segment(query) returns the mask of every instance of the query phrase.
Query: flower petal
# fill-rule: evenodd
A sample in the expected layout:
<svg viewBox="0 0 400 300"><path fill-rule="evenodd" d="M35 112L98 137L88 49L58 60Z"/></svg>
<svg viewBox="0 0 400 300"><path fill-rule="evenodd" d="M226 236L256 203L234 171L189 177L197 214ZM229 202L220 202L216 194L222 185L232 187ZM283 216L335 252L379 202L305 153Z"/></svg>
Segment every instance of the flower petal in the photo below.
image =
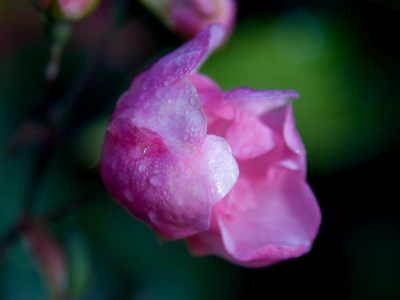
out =
<svg viewBox="0 0 400 300"><path fill-rule="evenodd" d="M174 239L208 229L211 210L211 198L209 184L206 178L186 161L175 155L167 148L162 139L158 134L148 129L137 129L129 118L115 120L108 126L108 130L103 148L101 164L101 173L104 181L112 197L117 200L135 216L144 220L150 224L161 234L167 238Z"/></svg>
<svg viewBox="0 0 400 300"><path fill-rule="evenodd" d="M270 129L257 118L251 115L241 112L226 132L226 139L231 147L234 157L238 159L250 159L261 155L272 149L276 144L273 131Z"/></svg>
<svg viewBox="0 0 400 300"><path fill-rule="evenodd" d="M131 90L141 89L146 90L168 86L188 75L191 72L197 69L205 58L217 47L221 44L225 35L224 28L220 25L211 25L201 32L194 38L184 44L179 48L155 62L150 68L136 77L131 86Z"/></svg>
<svg viewBox="0 0 400 300"><path fill-rule="evenodd" d="M232 190L213 210L216 221L211 227L210 231L189 238L189 245L195 253L204 255L207 251L214 253L241 265L249 267L262 267L277 263L285 259L299 256L309 251L319 228L321 215L317 202L311 190L300 174L281 167L276 167L271 169L264 181L254 182L241 177Z"/></svg>
<svg viewBox="0 0 400 300"><path fill-rule="evenodd" d="M161 88L154 90L135 92L129 91L122 96L119 103L120 107L114 114L115 117L129 117L137 127L150 129L156 132L162 136L165 144L173 151L185 155L191 155L201 147L206 135L206 119L198 98L197 92L188 80L184 79L170 86Z"/></svg>
<svg viewBox="0 0 400 300"><path fill-rule="evenodd" d="M293 100L300 96L294 91L289 90L287 91L259 90L255 90L248 88L237 88L225 93L224 99L228 103L234 103L237 108L244 112L250 113L258 116L264 114L264 113L284 106L288 104Z"/></svg>
<svg viewBox="0 0 400 300"><path fill-rule="evenodd" d="M200 102L204 106L215 106L221 103L222 99L223 101L224 94L216 83L212 79L205 75L196 73L193 73L188 76L188 78L195 87L198 93Z"/></svg>
<svg viewBox="0 0 400 300"><path fill-rule="evenodd" d="M201 150L195 156L191 158L192 165L196 168L206 177L210 183L213 196L212 205L214 205L222 199L231 189L236 182L239 174L238 166L235 160L232 156L231 150L226 140L220 137L213 135L207 135L206 139L202 146Z"/></svg>
<svg viewBox="0 0 400 300"><path fill-rule="evenodd" d="M134 126L130 118L120 118L115 120L109 125L103 149L101 165L101 173L104 181L112 197L124 206L135 216L142 219L148 223L166 238L173 239L181 238L208 229L211 213L211 207L224 197L236 182L238 175L238 167L236 162L233 158L228 144L224 139L214 136L207 136L199 151L191 157L185 157L173 152L165 145L161 136L151 130Z"/></svg>

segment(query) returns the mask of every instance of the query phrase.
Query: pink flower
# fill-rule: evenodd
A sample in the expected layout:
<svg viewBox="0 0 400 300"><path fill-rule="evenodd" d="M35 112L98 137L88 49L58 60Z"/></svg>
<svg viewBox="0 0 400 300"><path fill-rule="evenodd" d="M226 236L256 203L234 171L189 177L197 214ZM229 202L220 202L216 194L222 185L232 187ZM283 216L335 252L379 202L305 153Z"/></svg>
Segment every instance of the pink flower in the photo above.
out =
<svg viewBox="0 0 400 300"><path fill-rule="evenodd" d="M221 25L209 26L192 40L160 60L134 80L129 90L119 99L110 123L103 148L100 168L103 179L113 198L124 206L135 216L142 219L163 236L169 238L187 237L189 247L194 255L215 254L241 265L249 267L264 267L292 257L299 256L309 251L318 231L321 216L317 202L305 179L305 149L295 128L290 102L299 96L293 91L258 91L246 88L238 88L225 93L209 78L196 72L199 66L209 53L222 42L224 35ZM240 172L237 180L237 164Z"/></svg>
<svg viewBox="0 0 400 300"><path fill-rule="evenodd" d="M45 10L51 17L59 20L72 22L77 21L83 18L92 12L99 4L100 0L38 0L31 0L34 5L40 10Z"/></svg>
<svg viewBox="0 0 400 300"><path fill-rule="evenodd" d="M235 23L236 11L236 2L233 0L141 0L141 2L156 14L170 28L179 35L185 38L191 38L193 37L208 25L215 23L219 23L224 26L226 32L231 32Z"/></svg>
<svg viewBox="0 0 400 300"><path fill-rule="evenodd" d="M206 134L207 128L207 120L200 103L198 93L194 85L189 81L188 76L199 64L211 48L218 44L223 36L222 27L213 27L201 33L194 39L158 61L151 68L137 76L128 90L119 99L108 126L101 158L100 169L103 180L112 197L136 217L142 219L164 237L170 239L182 238L209 229L212 207L226 195L237 180L238 168L226 140L218 136Z"/></svg>

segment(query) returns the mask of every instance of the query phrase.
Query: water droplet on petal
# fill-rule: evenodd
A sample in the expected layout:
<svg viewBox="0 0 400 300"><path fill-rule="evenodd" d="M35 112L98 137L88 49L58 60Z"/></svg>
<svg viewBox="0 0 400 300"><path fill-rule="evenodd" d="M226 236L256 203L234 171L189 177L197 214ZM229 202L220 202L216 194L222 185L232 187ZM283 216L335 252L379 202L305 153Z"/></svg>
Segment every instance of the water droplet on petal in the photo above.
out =
<svg viewBox="0 0 400 300"><path fill-rule="evenodd" d="M155 174L157 175L152 175L149 179L150 184L156 187L163 185L165 181L163 175L159 174Z"/></svg>
<svg viewBox="0 0 400 300"><path fill-rule="evenodd" d="M190 99L190 103L193 105L196 105L198 103L197 98L192 96Z"/></svg>
<svg viewBox="0 0 400 300"><path fill-rule="evenodd" d="M132 201L133 201L133 197L132 193L129 188L127 188L123 190L123 193L127 200Z"/></svg>
<svg viewBox="0 0 400 300"><path fill-rule="evenodd" d="M148 214L149 219L155 224L157 225L161 225L162 223L158 214L159 213L153 212L155 211L150 211Z"/></svg>

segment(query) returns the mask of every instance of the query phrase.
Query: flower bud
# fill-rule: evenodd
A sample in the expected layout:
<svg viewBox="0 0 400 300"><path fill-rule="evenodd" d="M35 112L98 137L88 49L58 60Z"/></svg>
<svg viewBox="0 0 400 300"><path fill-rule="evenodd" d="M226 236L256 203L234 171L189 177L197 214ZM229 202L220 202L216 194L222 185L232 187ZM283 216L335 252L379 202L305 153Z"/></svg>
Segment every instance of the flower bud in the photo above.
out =
<svg viewBox="0 0 400 300"><path fill-rule="evenodd" d="M82 19L91 13L97 7L101 0L31 0L34 6L41 11L45 11L51 18L62 21L73 22L77 21Z"/></svg>
<svg viewBox="0 0 400 300"><path fill-rule="evenodd" d="M228 34L232 31L234 25L236 12L236 4L234 0L140 0L143 4L155 13L166 25L168 27L179 35L185 38L189 38L193 37L207 26L208 24L219 23L224 26L225 30Z"/></svg>
<svg viewBox="0 0 400 300"><path fill-rule="evenodd" d="M198 72L198 68L205 59L224 39L224 31L221 25L211 25L193 39L159 60L147 70L137 76L128 90L119 99L108 126L99 169L111 196L135 216L143 220L151 226L163 237L173 239L186 237L190 251L195 255L214 254L245 267L265 267L287 259L297 257L310 251L320 225L321 215L318 203L306 180L306 151L294 124L291 102L299 96L295 91L254 90L249 88L238 88L225 92L210 78Z"/></svg>
<svg viewBox="0 0 400 300"><path fill-rule="evenodd" d="M52 0L31 0L32 4L39 10L42 11L46 10L49 6Z"/></svg>
<svg viewBox="0 0 400 300"><path fill-rule="evenodd" d="M212 207L226 195L236 182L238 175L238 168L226 139L206 134L207 121L196 90L188 76L199 64L203 59L223 38L223 30L219 25L201 33L194 39L177 50L162 58L150 68L135 78L131 86L119 99L108 126L101 157L100 170L104 182L112 197L134 215L149 224L163 237L169 239L178 239L209 229Z"/></svg>
<svg viewBox="0 0 400 300"><path fill-rule="evenodd" d="M64 250L54 236L48 229L45 223L32 221L26 225L23 231L23 236L34 260L35 260L44 280L53 299L65 299L68 285L68 268L66 255Z"/></svg>

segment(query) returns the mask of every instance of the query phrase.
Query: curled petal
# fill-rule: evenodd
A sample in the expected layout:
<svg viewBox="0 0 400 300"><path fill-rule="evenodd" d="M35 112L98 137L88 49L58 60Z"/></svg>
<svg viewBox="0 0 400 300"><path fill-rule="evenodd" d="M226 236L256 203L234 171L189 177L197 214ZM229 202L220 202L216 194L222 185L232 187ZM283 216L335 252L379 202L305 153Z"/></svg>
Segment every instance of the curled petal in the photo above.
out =
<svg viewBox="0 0 400 300"><path fill-rule="evenodd" d="M239 109L244 112L252 114L259 116L269 111L286 106L299 97L298 93L290 90L286 91L280 91L266 90L262 91L258 90L254 90L249 88L237 88L225 93L224 98L227 103L234 104Z"/></svg>
<svg viewBox="0 0 400 300"><path fill-rule="evenodd" d="M225 34L223 27L219 25L210 25L193 39L189 41L176 50L165 56L160 59L147 70L136 77L131 86L131 90L141 89L146 90L168 86L179 80L198 68L204 59L216 48L221 44Z"/></svg>
<svg viewBox="0 0 400 300"><path fill-rule="evenodd" d="M241 265L249 267L262 267L277 263L285 259L299 256L309 251L317 233L319 227L321 215L315 197L307 184L302 178L301 174L282 168L272 168L264 181L252 182L244 178L239 177L238 183L227 196L213 210L215 221L209 232L205 232L189 238L189 245L195 254L214 253Z"/></svg>

